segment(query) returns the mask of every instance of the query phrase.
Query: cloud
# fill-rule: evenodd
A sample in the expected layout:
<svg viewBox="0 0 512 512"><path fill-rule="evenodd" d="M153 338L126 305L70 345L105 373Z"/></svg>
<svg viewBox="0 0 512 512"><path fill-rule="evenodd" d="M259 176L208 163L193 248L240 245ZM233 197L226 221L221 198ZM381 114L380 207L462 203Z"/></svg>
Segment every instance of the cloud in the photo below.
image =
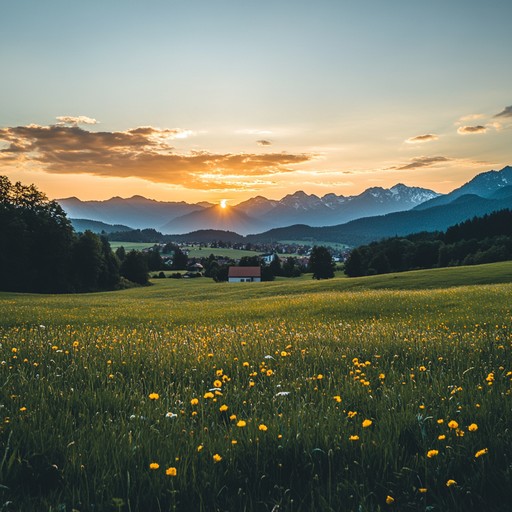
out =
<svg viewBox="0 0 512 512"><path fill-rule="evenodd" d="M476 125L478 126L462 126L457 129L457 133L464 135L467 134L473 134L484 133L488 130L485 126L481 125Z"/></svg>
<svg viewBox="0 0 512 512"><path fill-rule="evenodd" d="M439 137L435 134L426 134L417 136L408 139L404 142L411 144L422 143L435 140L438 140Z"/></svg>
<svg viewBox="0 0 512 512"><path fill-rule="evenodd" d="M269 140L261 139L263 140L258 140L256 141L258 145L263 146L271 146L272 144L273 143Z"/></svg>
<svg viewBox="0 0 512 512"><path fill-rule="evenodd" d="M312 160L316 156L312 154L268 153L263 154L241 153L213 153L203 150L184 153L178 151L168 142L192 131L178 129L161 129L148 126L117 132L92 132L77 126L52 125L48 126L30 125L26 126L0 128L0 141L7 143L7 147L0 151L0 163L15 165L30 163L32 168L55 174L86 174L113 177L137 177L153 182L182 185L191 188L210 188L222 186L229 187L233 181L252 181L256 178L266 178L273 175L294 171L293 166Z"/></svg>
<svg viewBox="0 0 512 512"><path fill-rule="evenodd" d="M448 162L452 159L442 156L436 156L432 157L423 156L414 158L407 164L400 166L395 166L390 169L397 170L412 170L420 168L429 167L439 163Z"/></svg>
<svg viewBox="0 0 512 512"><path fill-rule="evenodd" d="M70 125L77 126L81 124L93 125L99 123L97 120L86 116L60 116L56 118L59 125Z"/></svg>
<svg viewBox="0 0 512 512"><path fill-rule="evenodd" d="M510 106L505 107L503 111L493 116L494 118L501 117L512 117L512 105Z"/></svg>

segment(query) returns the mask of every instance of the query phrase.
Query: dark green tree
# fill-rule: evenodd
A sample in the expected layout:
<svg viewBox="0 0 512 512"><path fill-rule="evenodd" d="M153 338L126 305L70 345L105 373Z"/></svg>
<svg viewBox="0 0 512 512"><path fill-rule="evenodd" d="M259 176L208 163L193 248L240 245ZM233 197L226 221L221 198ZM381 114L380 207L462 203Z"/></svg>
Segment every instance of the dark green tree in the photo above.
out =
<svg viewBox="0 0 512 512"><path fill-rule="evenodd" d="M101 273L104 262L103 255L103 247L100 238L87 229L84 233L80 234L73 247L72 254L72 264L74 279L75 290L88 292L99 290L99 277Z"/></svg>
<svg viewBox="0 0 512 512"><path fill-rule="evenodd" d="M125 246L121 246L116 249L115 253L120 262L124 261L124 260L126 256L126 251L124 247Z"/></svg>
<svg viewBox="0 0 512 512"><path fill-rule="evenodd" d="M311 252L309 263L309 271L313 273L313 279L325 279L334 277L334 269L335 267L332 256L328 249L323 246L314 246Z"/></svg>
<svg viewBox="0 0 512 512"><path fill-rule="evenodd" d="M56 201L51 201L33 185L25 186L19 182L12 184L6 176L0 176L0 246L0 288L4 290L39 292L61 292L68 291L70 287L69 273L71 250L74 239L73 229L63 210Z"/></svg>
<svg viewBox="0 0 512 512"><path fill-rule="evenodd" d="M144 285L148 284L148 270L146 258L144 256L140 251L131 250L131 251L127 253L126 257L121 266L120 272L122 276L131 281L138 284Z"/></svg>
<svg viewBox="0 0 512 512"><path fill-rule="evenodd" d="M172 266L171 268L175 270L184 270L187 268L188 262L188 257L177 245L174 249L174 251L172 261Z"/></svg>

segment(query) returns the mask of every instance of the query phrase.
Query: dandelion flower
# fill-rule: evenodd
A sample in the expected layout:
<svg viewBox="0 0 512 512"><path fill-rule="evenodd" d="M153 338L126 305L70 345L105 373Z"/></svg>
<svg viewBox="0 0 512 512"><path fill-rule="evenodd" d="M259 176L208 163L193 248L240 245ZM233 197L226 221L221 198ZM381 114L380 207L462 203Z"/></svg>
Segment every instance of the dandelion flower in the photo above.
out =
<svg viewBox="0 0 512 512"><path fill-rule="evenodd" d="M475 458L478 458L483 455L488 453L488 448L485 448L480 450L475 453Z"/></svg>
<svg viewBox="0 0 512 512"><path fill-rule="evenodd" d="M261 432L262 431L266 432L268 429L268 427L264 424L260 424L258 428Z"/></svg>
<svg viewBox="0 0 512 512"><path fill-rule="evenodd" d="M418 492L423 494L427 492L427 488L420 488L419 487Z"/></svg>
<svg viewBox="0 0 512 512"><path fill-rule="evenodd" d="M385 500L387 505L391 505L395 500L392 496L388 495L387 497L386 495L386 500Z"/></svg>
<svg viewBox="0 0 512 512"><path fill-rule="evenodd" d="M209 391L204 394L204 398L207 399L209 399L214 398L214 394L213 393Z"/></svg>
<svg viewBox="0 0 512 512"><path fill-rule="evenodd" d="M221 461L222 460L222 456L218 454L214 454L213 457L214 462L217 463Z"/></svg>
<svg viewBox="0 0 512 512"><path fill-rule="evenodd" d="M197 450L197 452L201 452L203 449L203 445L198 445Z"/></svg>
<svg viewBox="0 0 512 512"><path fill-rule="evenodd" d="M154 462L153 462L149 464L149 468L152 470L155 470L159 469L160 465L158 463Z"/></svg>
<svg viewBox="0 0 512 512"><path fill-rule="evenodd" d="M356 416L357 414L357 412L355 411L348 411L347 416L348 418L352 418Z"/></svg>
<svg viewBox="0 0 512 512"><path fill-rule="evenodd" d="M359 436L357 435L351 435L349 438L350 441L357 441L359 440Z"/></svg>
<svg viewBox="0 0 512 512"><path fill-rule="evenodd" d="M177 476L177 469L174 467L170 467L166 469L166 474L167 476L171 476L173 477Z"/></svg>
<svg viewBox="0 0 512 512"><path fill-rule="evenodd" d="M372 424L372 420L366 419L362 422L362 427L365 428L370 427Z"/></svg>
<svg viewBox="0 0 512 512"><path fill-rule="evenodd" d="M448 481L447 479L446 486L448 487L450 487L458 484L457 483L455 480L451 479L449 479Z"/></svg>
<svg viewBox="0 0 512 512"><path fill-rule="evenodd" d="M242 420L239 420L237 423L237 427L238 427L242 428L246 426L246 421Z"/></svg>
<svg viewBox="0 0 512 512"><path fill-rule="evenodd" d="M460 426L459 425L455 420L451 420L448 424L448 427L451 429L456 429Z"/></svg>
<svg viewBox="0 0 512 512"><path fill-rule="evenodd" d="M473 423L468 426L468 431L473 432L477 431L478 429L478 425L475 423Z"/></svg>
<svg viewBox="0 0 512 512"><path fill-rule="evenodd" d="M337 395L332 398L337 402L340 403L342 402L342 400L341 396Z"/></svg>
<svg viewBox="0 0 512 512"><path fill-rule="evenodd" d="M226 404L222 404L224 405L221 405L219 409L221 411L219 412L224 412L228 410L228 406Z"/></svg>
<svg viewBox="0 0 512 512"><path fill-rule="evenodd" d="M222 381L221 381L217 379L213 383L214 388L221 388L222 384Z"/></svg>
<svg viewBox="0 0 512 512"><path fill-rule="evenodd" d="M442 434L438 436L438 440L444 440L446 439L446 435Z"/></svg>
<svg viewBox="0 0 512 512"><path fill-rule="evenodd" d="M430 458L436 457L439 453L439 451L434 449L427 451L427 457Z"/></svg>
<svg viewBox="0 0 512 512"><path fill-rule="evenodd" d="M157 393L154 392L149 394L149 399L152 400L158 400L160 398L158 393Z"/></svg>
<svg viewBox="0 0 512 512"><path fill-rule="evenodd" d="M199 402L200 401L196 398L192 398L194 399L191 399L190 404L193 405L193 406L198 404Z"/></svg>

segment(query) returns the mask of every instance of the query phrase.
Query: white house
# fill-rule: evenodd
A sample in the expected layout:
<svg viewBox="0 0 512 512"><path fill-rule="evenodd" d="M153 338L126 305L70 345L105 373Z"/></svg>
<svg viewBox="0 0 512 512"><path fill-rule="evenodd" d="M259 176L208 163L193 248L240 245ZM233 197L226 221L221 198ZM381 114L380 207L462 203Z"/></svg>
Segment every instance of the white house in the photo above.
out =
<svg viewBox="0 0 512 512"><path fill-rule="evenodd" d="M252 266L244 267L234 266L230 266L228 274L228 282L261 282L261 268L258 266Z"/></svg>

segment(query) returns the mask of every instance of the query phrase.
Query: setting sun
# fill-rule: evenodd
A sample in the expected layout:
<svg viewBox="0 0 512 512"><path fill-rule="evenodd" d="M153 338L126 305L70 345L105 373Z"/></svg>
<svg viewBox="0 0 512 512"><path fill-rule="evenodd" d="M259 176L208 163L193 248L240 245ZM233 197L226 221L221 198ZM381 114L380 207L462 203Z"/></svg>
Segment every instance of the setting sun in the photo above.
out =
<svg viewBox="0 0 512 512"><path fill-rule="evenodd" d="M227 207L227 201L226 199L222 199L221 201L220 199L220 207L224 209L225 208Z"/></svg>

